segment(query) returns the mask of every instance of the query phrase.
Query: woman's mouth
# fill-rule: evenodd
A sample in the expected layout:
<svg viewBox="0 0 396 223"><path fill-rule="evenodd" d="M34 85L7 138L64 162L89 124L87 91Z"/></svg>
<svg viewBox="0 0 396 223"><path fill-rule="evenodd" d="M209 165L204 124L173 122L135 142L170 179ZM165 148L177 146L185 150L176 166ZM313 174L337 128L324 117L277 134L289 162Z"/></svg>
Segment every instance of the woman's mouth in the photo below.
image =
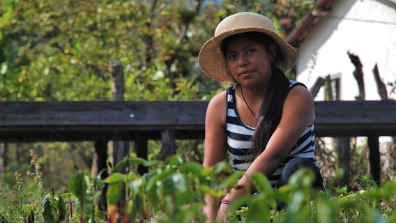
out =
<svg viewBox="0 0 396 223"><path fill-rule="evenodd" d="M252 71L245 71L243 72L242 72L238 75L241 76L247 76L251 74L252 73L254 72Z"/></svg>

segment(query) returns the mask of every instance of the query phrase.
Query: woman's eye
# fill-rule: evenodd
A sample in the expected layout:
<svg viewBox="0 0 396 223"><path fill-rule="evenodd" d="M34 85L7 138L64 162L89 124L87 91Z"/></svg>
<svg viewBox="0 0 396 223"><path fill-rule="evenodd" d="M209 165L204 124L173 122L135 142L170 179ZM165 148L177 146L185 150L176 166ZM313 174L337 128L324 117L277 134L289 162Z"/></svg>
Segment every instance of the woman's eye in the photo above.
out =
<svg viewBox="0 0 396 223"><path fill-rule="evenodd" d="M231 53L228 57L229 60L235 59L236 57L236 55L232 54Z"/></svg>
<svg viewBox="0 0 396 223"><path fill-rule="evenodd" d="M249 48L248 53L252 53L256 52L256 49L250 49Z"/></svg>

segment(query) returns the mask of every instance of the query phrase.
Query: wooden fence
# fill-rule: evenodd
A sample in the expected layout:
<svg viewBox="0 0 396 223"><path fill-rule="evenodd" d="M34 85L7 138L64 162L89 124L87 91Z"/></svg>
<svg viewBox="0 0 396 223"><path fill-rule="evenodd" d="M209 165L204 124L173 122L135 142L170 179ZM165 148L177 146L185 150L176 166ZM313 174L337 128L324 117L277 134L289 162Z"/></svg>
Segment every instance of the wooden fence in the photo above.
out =
<svg viewBox="0 0 396 223"><path fill-rule="evenodd" d="M123 140L134 141L138 156L147 158L147 140L159 140L164 137L163 132L171 132L175 139L204 139L204 129L205 115L208 102L204 101L180 101L176 102L164 101L148 102L99 101L95 102L0 102L0 142L64 141L84 141ZM315 124L316 136L321 137L328 136L333 137L348 136L368 136L370 155L371 171L374 175L374 179L379 180L379 149L378 136L396 136L396 101L332 101L330 102L315 102L315 109L316 117Z"/></svg>

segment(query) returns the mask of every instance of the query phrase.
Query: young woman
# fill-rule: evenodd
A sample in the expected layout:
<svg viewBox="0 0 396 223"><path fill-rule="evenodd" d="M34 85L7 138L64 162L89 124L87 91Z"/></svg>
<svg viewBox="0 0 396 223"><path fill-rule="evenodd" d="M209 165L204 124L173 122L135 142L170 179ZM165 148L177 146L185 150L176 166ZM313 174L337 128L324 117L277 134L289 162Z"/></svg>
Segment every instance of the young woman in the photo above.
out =
<svg viewBox="0 0 396 223"><path fill-rule="evenodd" d="M221 161L225 160L227 151L231 155L234 169L247 171L245 175L238 181L238 189L232 189L222 200L220 208L215 200L208 195L205 199L206 204L204 209L209 221L215 221L218 208L217 219L222 220L228 204L249 191L254 191L246 176L256 172L260 172L266 175L275 189L287 183L290 176L298 169L302 167L309 167L313 169L316 175L314 186L324 188L323 179L315 160L314 151L315 147L314 124L315 119L313 98L304 85L287 79L284 73L294 65L296 60L296 51L278 35L272 22L268 18L255 13L245 12L232 15L224 19L218 26L215 33L215 37L206 42L202 48L199 57L199 63L202 70L206 75L217 80L231 85L227 90L218 94L211 100L207 109L206 122L204 166L209 167Z"/></svg>

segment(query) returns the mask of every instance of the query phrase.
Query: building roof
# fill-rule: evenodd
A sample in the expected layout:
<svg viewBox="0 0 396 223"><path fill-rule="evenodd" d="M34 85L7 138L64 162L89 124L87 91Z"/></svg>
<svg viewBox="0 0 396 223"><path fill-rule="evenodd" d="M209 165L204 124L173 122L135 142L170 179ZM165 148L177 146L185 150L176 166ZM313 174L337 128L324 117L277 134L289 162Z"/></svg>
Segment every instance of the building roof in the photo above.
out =
<svg viewBox="0 0 396 223"><path fill-rule="evenodd" d="M338 0L319 0L314 7L305 17L301 23L301 24L296 27L286 39L287 42L294 47L298 47L300 43L304 40L307 35L321 19L323 17L330 14L331 10L331 6Z"/></svg>

